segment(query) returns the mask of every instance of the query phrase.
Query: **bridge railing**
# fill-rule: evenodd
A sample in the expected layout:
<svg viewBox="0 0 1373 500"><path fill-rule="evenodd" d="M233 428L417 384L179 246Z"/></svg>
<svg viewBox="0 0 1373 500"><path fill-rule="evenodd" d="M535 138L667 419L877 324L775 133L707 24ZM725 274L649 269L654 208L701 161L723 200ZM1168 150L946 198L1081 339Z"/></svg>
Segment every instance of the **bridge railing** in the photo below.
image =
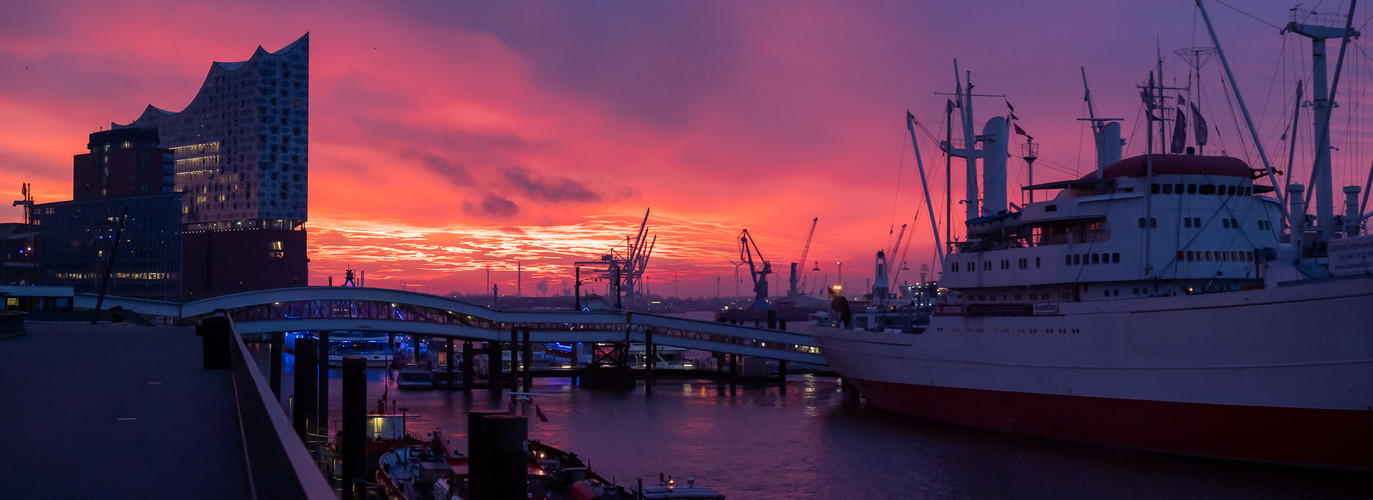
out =
<svg viewBox="0 0 1373 500"><path fill-rule="evenodd" d="M256 498L280 498L322 500L333 500L337 498L332 488L294 431L278 399L261 373L231 319L226 316L210 316L201 323L207 328L227 328L230 338L230 365L250 490Z"/></svg>

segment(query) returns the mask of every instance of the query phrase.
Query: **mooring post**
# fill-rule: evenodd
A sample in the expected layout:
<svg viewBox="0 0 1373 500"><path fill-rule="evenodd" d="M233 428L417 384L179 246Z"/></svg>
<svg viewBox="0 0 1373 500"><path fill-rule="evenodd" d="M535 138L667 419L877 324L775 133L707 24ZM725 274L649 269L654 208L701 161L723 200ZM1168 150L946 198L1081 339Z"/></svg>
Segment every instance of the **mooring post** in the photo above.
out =
<svg viewBox="0 0 1373 500"><path fill-rule="evenodd" d="M786 386L787 364L787 360L778 360L778 381L780 393L784 396L786 393Z"/></svg>
<svg viewBox="0 0 1373 500"><path fill-rule="evenodd" d="M329 380L330 376L329 347L329 331L320 331L318 346L318 381L317 385L318 401L316 406L318 434L328 435Z"/></svg>
<svg viewBox="0 0 1373 500"><path fill-rule="evenodd" d="M503 364L501 343L498 339L488 342L488 355L489 359L488 368L488 389L495 395L501 391L501 381L503 378Z"/></svg>
<svg viewBox="0 0 1373 500"><path fill-rule="evenodd" d="M483 424L484 430L483 437L486 441L486 448L489 458L491 477L492 495L488 497L472 496L476 498L511 499L511 500L528 498L527 455L524 448L528 435L526 416L506 415L485 416Z"/></svg>
<svg viewBox="0 0 1373 500"><path fill-rule="evenodd" d="M356 480L365 479L366 464L365 457L365 435L367 406L365 361L362 357L350 356L343 359L341 416L342 420L340 443L342 459L342 479L344 485L353 485ZM354 498L361 500L366 497L355 497L352 488L343 488L342 500L350 500Z"/></svg>
<svg viewBox="0 0 1373 500"><path fill-rule="evenodd" d="M511 367L510 390L515 391L518 387L515 377L519 372L518 357L518 329L512 327L510 331L510 337L509 350L511 361Z"/></svg>
<svg viewBox="0 0 1373 500"><path fill-rule="evenodd" d="M729 372L729 380L731 396L735 395L739 375L738 354L729 354L729 361L730 365Z"/></svg>
<svg viewBox="0 0 1373 500"><path fill-rule="evenodd" d="M452 390L454 385L454 378L453 378L455 366L457 363L455 358L454 341L452 337L447 337L445 340L445 349L446 353L445 357L446 381L446 389Z"/></svg>
<svg viewBox="0 0 1373 500"><path fill-rule="evenodd" d="M524 392L532 392L532 344L530 340L531 334L531 329L527 327L522 329L522 342L523 348L522 363L523 375L522 373L523 389Z"/></svg>
<svg viewBox="0 0 1373 500"><path fill-rule="evenodd" d="M304 443L309 430L307 426L309 421L314 415L313 407L317 401L317 390L315 386L317 369L317 343L315 339L302 337L296 340L295 355L293 403L293 427Z"/></svg>
<svg viewBox="0 0 1373 500"><path fill-rule="evenodd" d="M463 388L464 393L470 394L474 381L474 372L473 365L475 352L473 348L473 343L469 340L464 340L462 351L462 366Z"/></svg>
<svg viewBox="0 0 1373 500"><path fill-rule="evenodd" d="M269 379L271 388L278 401L280 405L282 374L282 358L284 354L284 332L273 332L271 337L270 350L270 372Z"/></svg>
<svg viewBox="0 0 1373 500"><path fill-rule="evenodd" d="M647 328L644 333L645 335L645 352L644 356L645 368L645 395L651 395L654 382L654 367L656 363L657 355L656 346L653 341L653 332L652 328Z"/></svg>
<svg viewBox="0 0 1373 500"><path fill-rule="evenodd" d="M493 453L491 442L490 432L487 428L487 419L499 415L509 415L505 412L488 411L471 411L467 412L468 437L469 497L474 498L496 498L493 477L495 469L492 459Z"/></svg>

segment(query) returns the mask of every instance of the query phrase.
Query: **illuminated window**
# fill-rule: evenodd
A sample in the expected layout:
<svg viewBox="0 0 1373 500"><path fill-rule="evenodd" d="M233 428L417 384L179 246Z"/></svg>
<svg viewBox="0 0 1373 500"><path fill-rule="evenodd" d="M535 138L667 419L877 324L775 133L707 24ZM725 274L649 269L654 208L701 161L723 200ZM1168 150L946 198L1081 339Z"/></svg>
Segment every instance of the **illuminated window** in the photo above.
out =
<svg viewBox="0 0 1373 500"><path fill-rule="evenodd" d="M269 243L270 250L279 251L283 250L283 241L273 241Z"/></svg>

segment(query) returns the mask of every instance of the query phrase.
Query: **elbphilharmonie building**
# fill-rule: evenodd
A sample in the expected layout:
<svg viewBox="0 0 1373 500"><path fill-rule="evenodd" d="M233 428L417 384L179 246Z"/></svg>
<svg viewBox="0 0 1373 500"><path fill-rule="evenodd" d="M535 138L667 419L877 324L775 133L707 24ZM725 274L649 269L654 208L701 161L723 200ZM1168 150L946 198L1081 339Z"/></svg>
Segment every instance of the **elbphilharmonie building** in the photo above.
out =
<svg viewBox="0 0 1373 500"><path fill-rule="evenodd" d="M277 287L304 285L308 283L305 231L307 218L309 94L309 34L272 53L260 47L244 62L213 62L206 79L191 102L181 111L169 111L150 105L132 124L111 124L114 129L133 128L157 132L160 147L173 150L175 190L182 193L183 256L183 293L187 298Z"/></svg>

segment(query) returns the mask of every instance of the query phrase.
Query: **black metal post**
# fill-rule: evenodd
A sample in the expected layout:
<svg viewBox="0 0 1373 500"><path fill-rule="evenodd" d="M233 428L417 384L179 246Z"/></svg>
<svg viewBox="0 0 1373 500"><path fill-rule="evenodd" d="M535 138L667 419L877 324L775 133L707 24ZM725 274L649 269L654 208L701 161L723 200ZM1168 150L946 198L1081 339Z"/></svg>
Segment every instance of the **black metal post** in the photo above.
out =
<svg viewBox="0 0 1373 500"><path fill-rule="evenodd" d="M523 416L507 415L494 415L483 418L484 438L491 468L490 491L491 497L480 497L474 494L473 498L483 498L521 500L528 498L527 485L527 461L524 446L528 436L527 418Z"/></svg>
<svg viewBox="0 0 1373 500"><path fill-rule="evenodd" d="M330 376L329 347L329 331L320 331L318 346L318 382L317 386L318 400L316 408L318 434L328 435L329 380Z"/></svg>
<svg viewBox="0 0 1373 500"><path fill-rule="evenodd" d="M645 395L651 395L652 389L654 382L654 366L656 363L657 355L656 346L653 341L653 332L652 328L645 329L645 353L644 357L645 363Z"/></svg>
<svg viewBox="0 0 1373 500"><path fill-rule="evenodd" d="M581 311L580 294L580 287L582 283L580 279L580 267L575 267L574 292L574 311Z"/></svg>
<svg viewBox="0 0 1373 500"><path fill-rule="evenodd" d="M293 404L293 427L304 442L309 430L307 426L309 421L314 417L314 407L317 396L316 379L317 367L317 343L315 339L301 337L296 341L295 354Z"/></svg>
<svg viewBox="0 0 1373 500"><path fill-rule="evenodd" d="M784 396L786 393L786 386L787 364L787 360L778 360L778 381L780 393Z"/></svg>
<svg viewBox="0 0 1373 500"><path fill-rule="evenodd" d="M515 391L518 387L515 377L519 373L518 356L518 330L512 327L510 331L510 337L509 350L511 361L511 367L510 390ZM503 364L503 355L502 362Z"/></svg>
<svg viewBox="0 0 1373 500"><path fill-rule="evenodd" d="M729 374L731 396L735 395L737 388L737 382L739 375L738 354L729 354L730 361Z"/></svg>
<svg viewBox="0 0 1373 500"><path fill-rule="evenodd" d="M501 386L500 382L503 377L503 366L501 342L494 340L488 343L488 355L489 359L488 368L488 388L493 394L497 394L501 391Z"/></svg>
<svg viewBox="0 0 1373 500"><path fill-rule="evenodd" d="M777 326L778 316L777 311L773 309L769 309L766 313L767 328L771 329L775 329Z"/></svg>
<svg viewBox="0 0 1373 500"><path fill-rule="evenodd" d="M365 479L366 464L365 457L365 435L367 404L365 367L367 363L362 357L348 356L343 361L342 406L341 410L342 424L340 443L342 459L342 477L344 485L352 485L354 480ZM342 500L351 500L354 492L349 488L344 488Z"/></svg>
<svg viewBox="0 0 1373 500"><path fill-rule="evenodd" d="M455 358L454 343L454 339L450 337L445 339L446 361L446 388L452 391L454 379L453 378L455 366L458 362Z"/></svg>
<svg viewBox="0 0 1373 500"><path fill-rule="evenodd" d="M496 498L494 494L492 452L490 442L490 432L487 428L487 418L499 415L506 415L506 412L488 411L468 411L468 429L469 491L470 498Z"/></svg>
<svg viewBox="0 0 1373 500"><path fill-rule="evenodd" d="M463 391L470 394L474 381L474 357L475 353L472 342L464 339L462 353L462 363Z"/></svg>
<svg viewBox="0 0 1373 500"><path fill-rule="evenodd" d="M277 398L279 403L281 394L282 370L282 358L284 354L284 332L274 332L271 334L270 351L270 364L269 385L274 394Z"/></svg>
<svg viewBox="0 0 1373 500"><path fill-rule="evenodd" d="M527 327L522 330L523 355L521 356L522 360L522 390L525 392L532 392L532 344L530 340L531 332L530 328Z"/></svg>

